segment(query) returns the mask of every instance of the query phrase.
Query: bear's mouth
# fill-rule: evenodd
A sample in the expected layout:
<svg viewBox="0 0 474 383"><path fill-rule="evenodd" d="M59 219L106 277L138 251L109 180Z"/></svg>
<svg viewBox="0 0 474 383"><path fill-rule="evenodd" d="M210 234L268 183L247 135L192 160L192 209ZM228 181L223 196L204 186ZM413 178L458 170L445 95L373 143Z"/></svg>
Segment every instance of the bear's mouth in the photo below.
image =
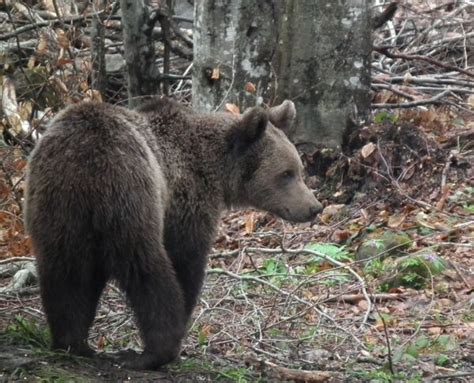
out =
<svg viewBox="0 0 474 383"><path fill-rule="evenodd" d="M304 213L300 212L296 213L292 213L289 208L285 207L282 207L282 208L278 210L273 212L274 214L283 219L292 223L304 223L313 221L316 217L317 215L313 213L312 214L309 208L308 211Z"/></svg>

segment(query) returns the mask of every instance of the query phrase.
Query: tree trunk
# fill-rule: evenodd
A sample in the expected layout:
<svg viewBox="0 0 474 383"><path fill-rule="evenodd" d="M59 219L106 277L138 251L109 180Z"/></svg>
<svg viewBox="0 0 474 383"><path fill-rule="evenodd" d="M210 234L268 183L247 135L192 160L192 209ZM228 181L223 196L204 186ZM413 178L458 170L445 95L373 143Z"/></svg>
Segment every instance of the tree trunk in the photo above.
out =
<svg viewBox="0 0 474 383"><path fill-rule="evenodd" d="M262 103L267 90L271 75L271 62L276 45L277 27L275 21L275 9L272 1L237 0L233 1L211 0L207 1L195 1L194 32L193 36L194 44L193 77L193 105L197 110L208 111L223 109L226 103L236 104L242 110Z"/></svg>
<svg viewBox="0 0 474 383"><path fill-rule="evenodd" d="M288 0L284 2L283 17L281 17L279 43L275 61L275 65L278 81L277 100L291 99L295 102L297 110L296 126L291 138L303 150L310 151L316 147L340 148L345 133L352 124L351 120L359 121L367 115L370 105L370 81L371 27L368 0L340 1L326 0Z"/></svg>
<svg viewBox="0 0 474 383"><path fill-rule="evenodd" d="M153 44L152 33L153 25L149 24L149 18L148 11L143 0L120 0L124 41L125 58L127 65L129 107L133 107L140 103L142 96L152 95L158 93L159 87L160 74L158 68L155 63L155 56Z"/></svg>
<svg viewBox="0 0 474 383"><path fill-rule="evenodd" d="M228 1L211 0L195 2L193 94L193 104L196 109L210 111L224 108L225 103L234 103L242 109L263 103L276 104L285 99L294 100L297 110L297 119L291 139L304 150L310 151L316 147L340 148L346 129L367 115L369 109L371 37L371 24L367 0L276 0L256 1L244 0Z"/></svg>
<svg viewBox="0 0 474 383"><path fill-rule="evenodd" d="M91 52L92 66L91 79L92 77L91 86L92 88L98 90L105 101L106 98L107 81L106 72L105 53L106 51L104 42L105 36L105 31L103 23L103 17L95 12L92 17L91 36L92 43ZM103 9L106 5L105 1L101 0L97 7L96 11Z"/></svg>

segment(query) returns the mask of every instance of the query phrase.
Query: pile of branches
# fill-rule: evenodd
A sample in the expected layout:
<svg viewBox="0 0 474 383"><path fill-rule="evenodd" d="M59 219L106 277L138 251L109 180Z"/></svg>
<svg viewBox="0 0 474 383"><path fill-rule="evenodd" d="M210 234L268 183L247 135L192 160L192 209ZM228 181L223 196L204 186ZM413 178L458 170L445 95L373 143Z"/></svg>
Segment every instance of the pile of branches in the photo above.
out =
<svg viewBox="0 0 474 383"><path fill-rule="evenodd" d="M374 37L373 73L372 88L376 93L372 107L377 108L408 108L427 104L446 105L453 105L467 113L473 113L474 77L473 62L474 31L472 20L474 5L471 1L428 0L418 2L406 0L393 4L395 10L393 18L377 31Z"/></svg>
<svg viewBox="0 0 474 383"><path fill-rule="evenodd" d="M0 1L0 70L2 100L0 115L0 133L6 134L8 139L18 143L17 137L34 139L44 128L51 117L65 105L83 100L95 100L127 104L126 77L126 65L122 32L123 28L119 11L119 1L105 0L95 2L78 0ZM156 52L156 65L160 74L162 90L188 101L191 93L190 76L192 53L192 18L175 16L165 2L150 1L148 24Z"/></svg>

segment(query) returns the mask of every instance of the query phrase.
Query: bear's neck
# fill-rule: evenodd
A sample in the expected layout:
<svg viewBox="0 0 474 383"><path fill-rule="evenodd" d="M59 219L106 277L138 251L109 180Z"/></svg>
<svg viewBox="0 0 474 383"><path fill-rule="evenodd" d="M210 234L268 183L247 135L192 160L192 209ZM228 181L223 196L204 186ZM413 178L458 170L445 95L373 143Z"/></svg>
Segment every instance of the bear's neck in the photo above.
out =
<svg viewBox="0 0 474 383"><path fill-rule="evenodd" d="M170 194L182 194L184 190L195 199L202 201L203 206L211 202L216 210L220 212L225 208L234 204L234 195L232 181L235 166L229 160L229 155L226 140L226 129L221 116L217 115L196 115L186 117L186 122L177 121L152 123L152 130L155 130L156 143L158 147L159 162L163 167L167 181Z"/></svg>

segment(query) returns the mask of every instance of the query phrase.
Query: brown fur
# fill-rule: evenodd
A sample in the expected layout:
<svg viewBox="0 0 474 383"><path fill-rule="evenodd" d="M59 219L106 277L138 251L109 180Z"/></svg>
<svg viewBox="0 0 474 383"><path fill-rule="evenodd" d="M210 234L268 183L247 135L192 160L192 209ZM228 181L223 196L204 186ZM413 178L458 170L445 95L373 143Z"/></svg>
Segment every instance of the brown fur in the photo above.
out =
<svg viewBox="0 0 474 383"><path fill-rule="evenodd" d="M302 165L295 148L275 125L283 129L288 128L295 116L294 105L288 101L268 112L257 107L241 117L228 114L200 115L170 100L153 100L135 111L105 104L82 103L70 107L58 114L32 153L27 177L26 222L37 254L42 300L52 334L53 347L84 355L93 353L87 343L88 331L94 318L100 295L108 279L115 279L126 293L135 314L144 344L144 352L137 358L128 362L129 367L144 369L155 368L172 360L178 355L188 320L196 303L204 278L207 254L210 250L221 211L227 206L252 206L270 211L284 218L296 221L311 220L322 207L302 181Z"/></svg>

